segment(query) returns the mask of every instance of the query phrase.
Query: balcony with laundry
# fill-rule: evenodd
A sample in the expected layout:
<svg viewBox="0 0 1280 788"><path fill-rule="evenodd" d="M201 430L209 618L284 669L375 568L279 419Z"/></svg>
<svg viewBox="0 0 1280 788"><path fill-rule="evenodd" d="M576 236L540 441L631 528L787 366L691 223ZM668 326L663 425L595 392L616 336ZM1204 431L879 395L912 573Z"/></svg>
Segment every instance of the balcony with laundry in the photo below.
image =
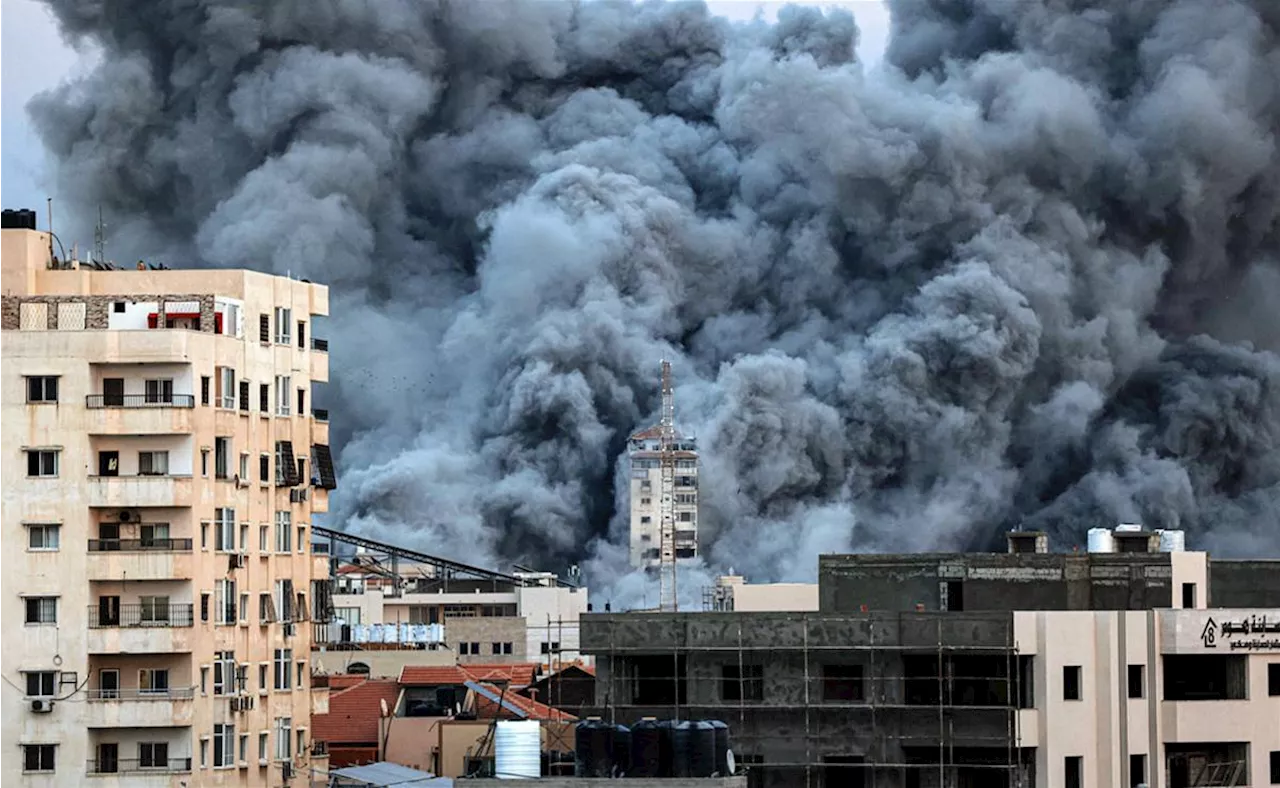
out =
<svg viewBox="0 0 1280 788"><path fill-rule="evenodd" d="M90 447L93 465L87 487L90 507L120 509L154 507L191 507L193 494L192 475L193 471L194 437L187 435L150 435L146 436L90 436Z"/></svg>

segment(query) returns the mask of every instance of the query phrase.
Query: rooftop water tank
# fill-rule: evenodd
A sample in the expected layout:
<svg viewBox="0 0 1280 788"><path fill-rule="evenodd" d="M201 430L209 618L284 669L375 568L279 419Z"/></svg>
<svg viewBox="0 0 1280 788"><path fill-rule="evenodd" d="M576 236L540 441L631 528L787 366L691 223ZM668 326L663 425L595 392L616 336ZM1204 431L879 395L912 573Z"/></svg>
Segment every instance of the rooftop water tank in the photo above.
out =
<svg viewBox="0 0 1280 788"><path fill-rule="evenodd" d="M712 776L716 769L715 727L709 723L698 721L686 721L673 726L672 769L672 776L676 778L707 778Z"/></svg>
<svg viewBox="0 0 1280 788"><path fill-rule="evenodd" d="M638 778L663 778L671 776L671 724L665 721L661 722L651 718L645 718L631 726L632 748L631 768L627 776Z"/></svg>
<svg viewBox="0 0 1280 788"><path fill-rule="evenodd" d="M1088 531L1087 537L1088 553L1111 553L1115 552L1115 546L1113 534L1109 529L1103 528L1093 528Z"/></svg>
<svg viewBox="0 0 1280 788"><path fill-rule="evenodd" d="M607 778L613 776L613 760L614 730L613 726L595 717L578 723L575 730L575 776L579 778Z"/></svg>
<svg viewBox="0 0 1280 788"><path fill-rule="evenodd" d="M497 721L496 726L495 757L495 776L499 779L539 779L541 775L541 731L539 721Z"/></svg>
<svg viewBox="0 0 1280 788"><path fill-rule="evenodd" d="M730 746L729 726L720 720L712 720L707 722L714 728L716 754L716 772L720 777L729 776L733 773L729 766L728 757Z"/></svg>
<svg viewBox="0 0 1280 788"><path fill-rule="evenodd" d="M1120 524L1116 526L1115 531L1119 533L1136 533L1144 530L1142 524Z"/></svg>
<svg viewBox="0 0 1280 788"><path fill-rule="evenodd" d="M1185 541L1185 531L1176 529L1169 529L1160 532L1160 542L1159 551L1165 553L1182 552L1186 550Z"/></svg>

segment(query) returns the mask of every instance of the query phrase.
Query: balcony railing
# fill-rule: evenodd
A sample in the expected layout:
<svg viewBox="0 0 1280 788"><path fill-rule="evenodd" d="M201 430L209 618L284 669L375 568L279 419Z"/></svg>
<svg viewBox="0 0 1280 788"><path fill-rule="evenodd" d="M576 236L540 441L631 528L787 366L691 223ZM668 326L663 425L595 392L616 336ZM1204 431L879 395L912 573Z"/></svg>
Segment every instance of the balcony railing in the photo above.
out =
<svg viewBox="0 0 1280 788"><path fill-rule="evenodd" d="M313 408L313 418L319 422L329 422L329 411L326 409Z"/></svg>
<svg viewBox="0 0 1280 788"><path fill-rule="evenodd" d="M193 603L162 606L135 604L120 605L118 611L104 609L98 605L90 605L88 609L89 628L146 628L189 627L193 626Z"/></svg>
<svg viewBox="0 0 1280 788"><path fill-rule="evenodd" d="M328 352L329 347L328 340L314 337L312 339L312 349L321 352Z"/></svg>
<svg viewBox="0 0 1280 788"><path fill-rule="evenodd" d="M327 741L318 741L312 740L311 750L312 756L324 756L328 754Z"/></svg>
<svg viewBox="0 0 1280 788"><path fill-rule="evenodd" d="M87 690L87 697L89 701L160 701L191 700L194 696L194 687L187 688L174 688L155 690L132 688L100 689L93 689Z"/></svg>
<svg viewBox="0 0 1280 788"><path fill-rule="evenodd" d="M88 539L88 551L92 553L101 552L191 552L193 548L193 540L189 538L181 539Z"/></svg>
<svg viewBox="0 0 1280 788"><path fill-rule="evenodd" d="M86 407L91 409L106 408L193 408L195 403L194 395L185 394L161 395L136 394L95 394L86 396Z"/></svg>
<svg viewBox="0 0 1280 788"><path fill-rule="evenodd" d="M87 774L92 775L168 773L182 773L191 772L192 759L188 757L179 757L158 760L154 759L95 759L87 761Z"/></svg>

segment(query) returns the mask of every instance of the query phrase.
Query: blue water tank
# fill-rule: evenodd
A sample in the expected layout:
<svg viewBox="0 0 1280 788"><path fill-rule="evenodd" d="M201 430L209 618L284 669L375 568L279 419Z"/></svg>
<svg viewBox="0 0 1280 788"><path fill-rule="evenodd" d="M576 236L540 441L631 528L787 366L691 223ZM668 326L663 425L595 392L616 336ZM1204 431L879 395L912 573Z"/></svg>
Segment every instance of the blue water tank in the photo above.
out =
<svg viewBox="0 0 1280 788"><path fill-rule="evenodd" d="M729 776L729 769L728 756L731 746L728 724L718 720L712 720L707 722L713 727L715 736L715 752L716 774L720 776Z"/></svg>
<svg viewBox="0 0 1280 788"><path fill-rule="evenodd" d="M580 778L607 778L612 776L614 753L614 726L596 719L589 719L578 723L575 729L575 775Z"/></svg>

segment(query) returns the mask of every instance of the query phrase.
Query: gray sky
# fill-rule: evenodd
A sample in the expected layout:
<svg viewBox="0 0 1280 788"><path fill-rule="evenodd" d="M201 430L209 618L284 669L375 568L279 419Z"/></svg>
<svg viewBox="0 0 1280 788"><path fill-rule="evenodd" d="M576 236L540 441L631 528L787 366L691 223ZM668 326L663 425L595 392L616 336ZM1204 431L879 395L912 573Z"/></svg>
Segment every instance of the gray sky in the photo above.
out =
<svg viewBox="0 0 1280 788"><path fill-rule="evenodd" d="M43 148L29 122L24 106L33 96L91 68L96 60L93 51L75 51L63 41L48 10L36 0L3 0L3 11L0 17L0 196L4 208L36 208L43 227L46 196L58 200L59 195L44 155ZM859 55L864 63L875 63L881 60L888 38L889 13L881 0L807 1L800 4L847 8L854 13L861 32ZM749 20L759 11L771 19L784 3L752 0L707 0L714 12L733 19Z"/></svg>

